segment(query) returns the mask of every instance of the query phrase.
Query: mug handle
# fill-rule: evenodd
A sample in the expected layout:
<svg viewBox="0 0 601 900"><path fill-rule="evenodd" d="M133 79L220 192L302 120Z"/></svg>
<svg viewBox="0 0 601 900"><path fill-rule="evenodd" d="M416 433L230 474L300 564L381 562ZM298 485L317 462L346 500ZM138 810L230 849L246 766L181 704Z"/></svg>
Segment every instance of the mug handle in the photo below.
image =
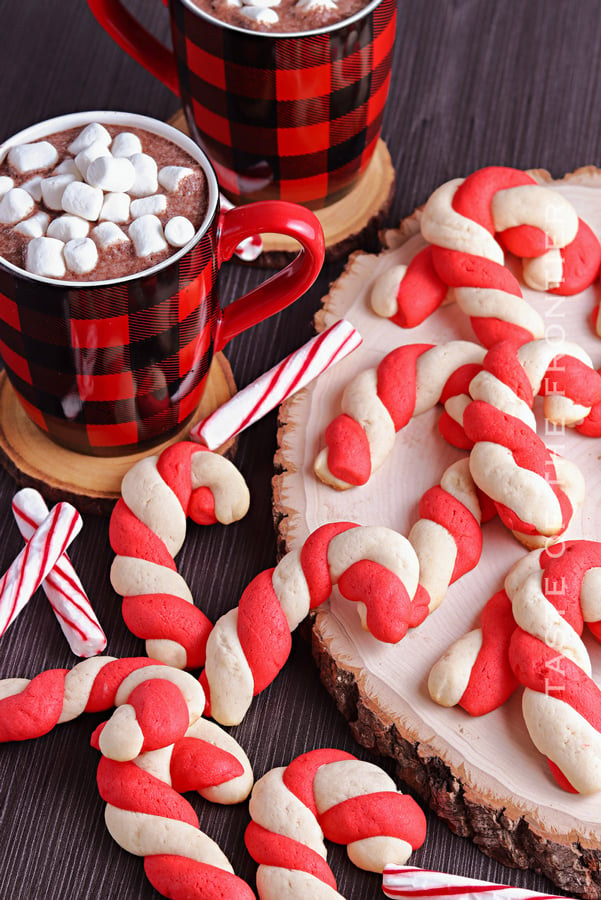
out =
<svg viewBox="0 0 601 900"><path fill-rule="evenodd" d="M215 352L219 351L233 338L242 332L284 309L301 296L314 282L322 267L325 254L325 242L322 226L315 214L300 205L288 201L269 200L220 211L218 226L218 265L231 257L241 240L259 233L279 233L296 239L301 245L299 252L290 263L267 280L220 311L215 332Z"/></svg>
<svg viewBox="0 0 601 900"><path fill-rule="evenodd" d="M119 0L88 0L88 6L99 23L123 50L161 81L174 93L179 96L179 87L177 67L173 53L141 25Z"/></svg>

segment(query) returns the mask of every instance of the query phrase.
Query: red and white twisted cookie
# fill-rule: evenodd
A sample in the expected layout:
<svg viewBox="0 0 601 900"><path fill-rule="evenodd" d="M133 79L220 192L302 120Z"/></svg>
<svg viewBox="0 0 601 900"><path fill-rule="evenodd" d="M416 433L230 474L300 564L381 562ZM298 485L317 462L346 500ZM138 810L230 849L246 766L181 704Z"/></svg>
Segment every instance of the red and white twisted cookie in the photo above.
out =
<svg viewBox="0 0 601 900"><path fill-rule="evenodd" d="M158 456L147 457L134 465L123 478L122 495L115 507L110 520L110 543L116 555L111 568L111 582L116 592L123 596L123 617L127 626L136 636L146 639L147 654L178 668L197 668L204 664L206 640L213 625L196 605L186 582L178 573L174 559L185 539L187 516L200 524L231 523L241 519L249 508L249 491L242 476L230 461L192 442L179 442L166 449Z"/></svg>
<svg viewBox="0 0 601 900"><path fill-rule="evenodd" d="M153 758L155 754L144 754L135 761L120 762L103 757L99 763L97 781L101 798L106 801L105 821L110 834L121 847L131 853L144 857L145 872L154 889L173 900L250 900L255 896L249 886L235 874L229 861L216 843L200 830L198 817L190 803L181 796L179 790L198 789L197 780L208 782L209 787L214 775L217 786L227 775L227 764L236 763L235 757L224 765L224 755L222 751L209 764L199 780L193 766L187 765L180 777L178 765L172 762L168 772ZM211 747L199 747L201 756L211 756ZM171 753L177 756L179 752L177 742Z"/></svg>
<svg viewBox="0 0 601 900"><path fill-rule="evenodd" d="M549 342L543 339L526 343L520 347L509 341L499 343L486 353L481 372L470 382L469 391L473 400L465 408L462 422L466 435L474 444L470 454L470 471L478 487L492 499L503 522L528 547L538 546L543 541L556 539L564 532L572 517L574 509L583 499L584 485L576 466L550 452L536 432L536 421L531 408L537 393L545 397L545 416L559 427L570 427L586 418L593 404L601 399L601 379L585 352L576 345L565 342Z"/></svg>
<svg viewBox="0 0 601 900"><path fill-rule="evenodd" d="M524 260L523 269L524 280L531 288L565 294L575 294L596 280L601 262L601 248L595 234L577 215L572 206L557 192L538 184L533 177L519 170L503 167L486 167L463 179L449 181L434 192L426 204L421 219L421 234L432 246L416 257L405 273L401 268L386 276L388 283L374 286L375 310L394 319L399 324L415 325L424 320L445 298L440 283L451 288L458 304L470 318L475 335L488 348L501 340L510 339L520 343L544 336L542 318L525 302L518 280L505 266L502 246ZM423 289L419 292L402 288L405 277L409 282L418 281ZM387 292L390 298L387 303L381 297Z"/></svg>
<svg viewBox="0 0 601 900"><path fill-rule="evenodd" d="M157 661L146 657L116 658L108 656L96 656L82 661L70 669L51 669L43 671L32 679L16 678L0 680L0 742L37 738L49 732L58 724L70 721L85 712L100 712L115 706L118 688L134 670L158 665Z"/></svg>
<svg viewBox="0 0 601 900"><path fill-rule="evenodd" d="M539 751L547 757L552 774L563 788L581 793L593 793L601 790L601 690L591 676L590 656L581 638L585 621L597 638L601 638L601 542L575 540L559 544L527 559L508 576L505 586L512 603L513 614L518 627L512 635L509 648L509 662L517 678L524 687L522 710L530 737Z"/></svg>
<svg viewBox="0 0 601 900"><path fill-rule="evenodd" d="M504 588L489 600L482 614L482 627L469 632L452 645L431 670L428 685L431 697L443 706L459 705L474 715L482 715L500 706L520 683L524 686L522 707L525 723L535 746L547 757L552 773L560 786L583 794L601 791L601 690L591 676L591 661L582 637L585 622L597 639L601 639L601 542L574 540L531 552L512 567L505 580Z"/></svg>
<svg viewBox="0 0 601 900"><path fill-rule="evenodd" d="M275 900L310 897L314 900L333 900L340 897L333 874L326 861L324 838L347 846L348 856L355 865L368 871L381 872L391 859L403 862L423 843L426 835L426 821L423 812L411 797L401 794L392 779L376 765L361 761L346 752L333 749L312 750L298 757L289 766L273 769L256 782L251 795L249 808L252 819L245 834L245 842L252 857L258 862L257 889L261 900Z"/></svg>
<svg viewBox="0 0 601 900"><path fill-rule="evenodd" d="M395 643L403 637L408 628L418 625L427 616L429 599L418 585L419 563L411 544L399 533L385 527L361 526L346 521L322 525L310 535L301 548L285 555L276 567L259 573L244 590L237 608L232 609L217 621L207 641L205 668L200 678L208 698L207 713L222 724L235 725L242 720L254 696L272 682L288 658L291 646L291 633L311 610L329 599L335 583L345 598L356 602L363 627L379 640Z"/></svg>
<svg viewBox="0 0 601 900"><path fill-rule="evenodd" d="M344 391L341 403L342 412L328 426L325 433L326 446L315 459L314 470L320 480L339 490L365 484L390 453L397 433L413 418L441 403L446 405L440 427L445 438L457 446L468 448L461 426L457 421L470 397L466 397L468 385L478 370L485 353L482 347L474 343L460 340L438 345L414 344L398 347L385 356L376 368L367 369L351 380Z"/></svg>

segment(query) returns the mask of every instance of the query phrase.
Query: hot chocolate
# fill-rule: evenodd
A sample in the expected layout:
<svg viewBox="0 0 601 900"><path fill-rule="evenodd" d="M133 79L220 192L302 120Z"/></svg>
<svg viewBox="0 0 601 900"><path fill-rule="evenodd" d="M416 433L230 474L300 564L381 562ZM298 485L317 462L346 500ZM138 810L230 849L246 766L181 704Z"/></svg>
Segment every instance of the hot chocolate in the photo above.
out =
<svg viewBox="0 0 601 900"><path fill-rule="evenodd" d="M294 33L310 31L328 27L337 22L348 19L367 5L368 0L192 0L193 4L206 13L229 24L252 30L282 33Z"/></svg>
<svg viewBox="0 0 601 900"><path fill-rule="evenodd" d="M160 263L190 241L207 215L207 185L204 170L188 153L166 138L141 129L91 123L85 126L54 133L37 141L12 146L0 166L0 257L35 276L69 281L94 282L122 278Z"/></svg>

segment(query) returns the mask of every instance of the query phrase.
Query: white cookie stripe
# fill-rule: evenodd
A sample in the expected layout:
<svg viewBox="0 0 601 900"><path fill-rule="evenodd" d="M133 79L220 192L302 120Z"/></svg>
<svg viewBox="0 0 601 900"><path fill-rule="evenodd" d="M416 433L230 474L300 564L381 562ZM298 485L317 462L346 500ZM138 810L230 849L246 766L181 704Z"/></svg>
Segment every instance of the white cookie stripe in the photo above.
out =
<svg viewBox="0 0 601 900"><path fill-rule="evenodd" d="M347 320L342 319L292 353L249 385L239 391L209 416L191 429L190 436L213 451L261 418L293 394L300 390L333 365L347 356L363 342L361 336Z"/></svg>
<svg viewBox="0 0 601 900"><path fill-rule="evenodd" d="M42 587L55 613L56 617L73 653L82 657L94 656L105 649L107 640L83 586L68 556L63 554L42 583ZM48 515L48 510L42 497L36 489L24 488L13 497L12 510L19 529L25 540L29 540Z"/></svg>
<svg viewBox="0 0 601 900"><path fill-rule="evenodd" d="M68 503L62 502L54 507L7 570L0 580L0 636L2 636L49 573L82 527L82 520L76 509Z"/></svg>
<svg viewBox="0 0 601 900"><path fill-rule="evenodd" d="M407 866L392 864L385 867L383 875L383 891L385 896L393 898L422 898L430 900L446 900L450 897L460 897L464 900L496 900L502 898L509 900L527 900L527 898L538 898L538 900L562 900L556 895L551 895L529 890L435 871Z"/></svg>

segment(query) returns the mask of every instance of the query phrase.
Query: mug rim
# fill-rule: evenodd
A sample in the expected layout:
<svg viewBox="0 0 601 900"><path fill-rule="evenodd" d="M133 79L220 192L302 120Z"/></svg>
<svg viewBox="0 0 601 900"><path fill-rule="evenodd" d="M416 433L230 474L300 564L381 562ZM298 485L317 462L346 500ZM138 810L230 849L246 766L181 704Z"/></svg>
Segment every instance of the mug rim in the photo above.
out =
<svg viewBox="0 0 601 900"><path fill-rule="evenodd" d="M296 39L304 37L310 37L335 32L342 28L353 24L367 15L376 7L385 0L372 0L354 14L336 22L316 29L296 31L292 32L271 30L267 31L245 27L226 22L218 17L208 13L195 4L193 0L180 0L192 13L215 25L241 34L255 36L262 39L267 38L285 38Z"/></svg>
<svg viewBox="0 0 601 900"><path fill-rule="evenodd" d="M202 167L208 182L208 208L204 219L192 238L181 248L175 249L170 256L150 267L129 274L109 279L93 281L82 281L50 278L31 273L0 256L0 265L21 278L53 287L82 290L127 283L154 275L181 258L203 237L219 208L219 189L216 174L210 161L202 149L187 135L168 123L150 116L123 111L94 110L69 113L43 120L28 126L0 143L0 165L13 145L31 140L39 140L53 133L96 122L109 125L136 127L168 139L190 154Z"/></svg>

